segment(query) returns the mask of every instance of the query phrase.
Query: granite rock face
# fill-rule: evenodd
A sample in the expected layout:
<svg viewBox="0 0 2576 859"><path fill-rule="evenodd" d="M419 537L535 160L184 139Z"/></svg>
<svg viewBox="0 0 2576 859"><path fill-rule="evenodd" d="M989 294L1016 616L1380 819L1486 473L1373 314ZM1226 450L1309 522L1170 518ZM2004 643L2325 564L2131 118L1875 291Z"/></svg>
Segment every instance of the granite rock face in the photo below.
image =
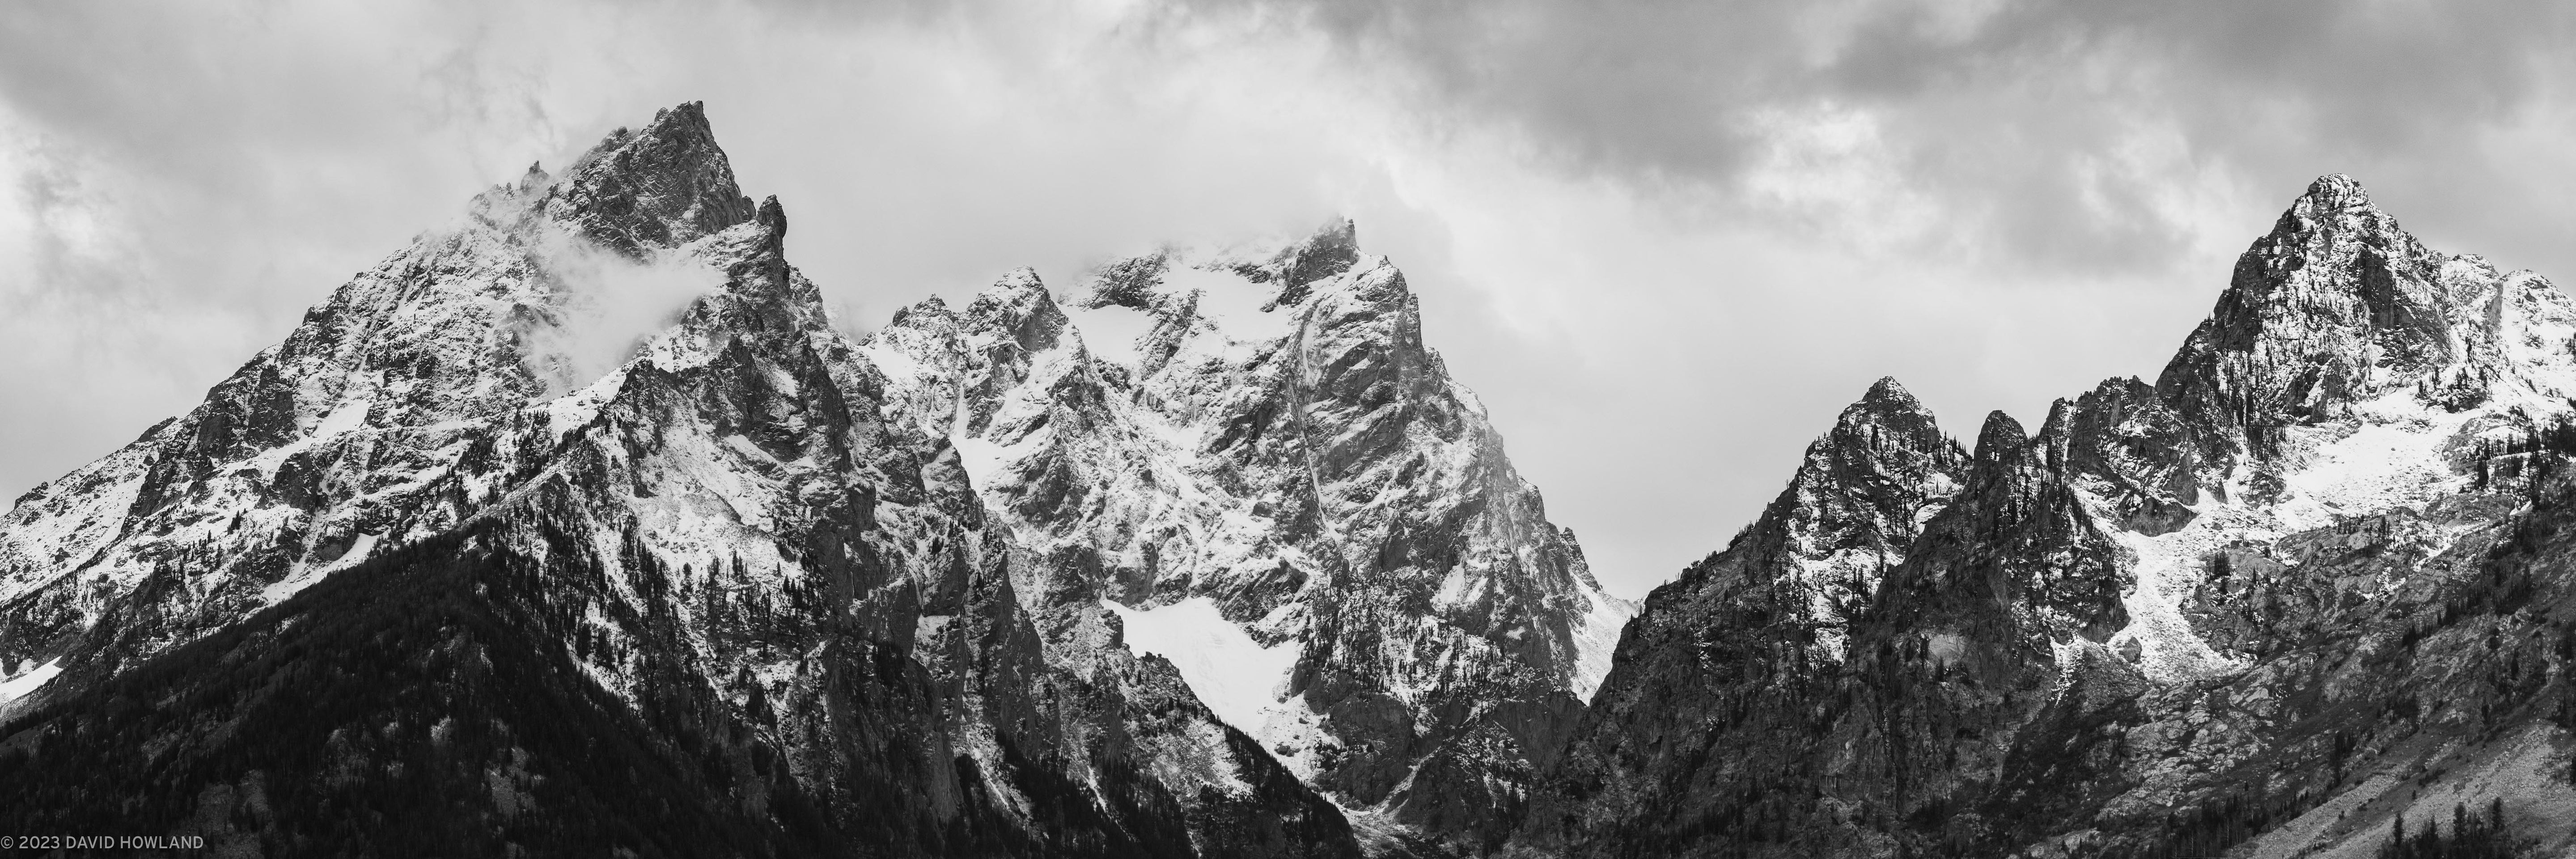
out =
<svg viewBox="0 0 2576 859"><path fill-rule="evenodd" d="M698 104L613 133L557 176L535 169L347 284L180 418L14 503L0 523L0 769L53 775L13 780L12 811L73 827L95 808L144 802L131 824L291 852L334 846L355 820L401 797L400 831L444 832L497 853L591 845L670 854L1338 856L1482 849L1498 839L1600 676L1629 607L1599 590L1571 533L1548 523L1537 490L1514 473L1482 408L1422 341L1416 300L1389 261L1361 253L1351 224L1196 259L1170 249L1110 265L1061 298L1022 270L955 310L933 297L862 340L838 333L815 286L787 262L784 208L745 197ZM140 721L117 704L142 697L185 704ZM337 785L336 799L275 787L287 781ZM601 769L605 746L633 765Z"/></svg>
<svg viewBox="0 0 2576 859"><path fill-rule="evenodd" d="M1920 403L1892 380L1881 380L1810 447L1789 486L1725 549L1694 565L1650 597L1620 642L1620 659L1533 800L1513 852L1533 855L1658 852L1746 823L1747 812L1803 765L1832 766L1820 727L1855 705L1840 685L1855 629L1871 629L1872 602L1890 571L1966 488L1971 458Z"/></svg>
<svg viewBox="0 0 2576 859"><path fill-rule="evenodd" d="M2570 849L2569 729L2576 728L2576 585L2566 533L2576 519L2562 465L2576 450L2576 317L2567 298L2542 278L2427 249L2344 176L2320 178L2239 261L2231 284L2154 384L2118 378L2054 407L2036 434L1997 413L1963 458L1917 407L1890 412L1893 382L1882 382L1818 441L1782 496L1726 548L1654 592L1621 643L1611 675L1537 789L1506 853L1529 856L2374 856L2400 816L2419 834L2457 807L2492 810L2529 856Z"/></svg>
<svg viewBox="0 0 2576 859"><path fill-rule="evenodd" d="M958 305L929 298L862 339L843 335L787 254L788 217L775 199L752 203L694 103L612 135L557 176L535 169L347 283L190 410L0 513L0 806L37 831L198 834L223 855L400 852L433 842L467 853L801 856L2376 856L2395 819L2537 856L2576 848L2576 502L2576 306L2540 277L2425 248L2344 176L2320 178L2240 260L2229 286L2157 380L2115 379L2054 405L2035 430L1996 413L1963 445L1892 378L1873 385L1818 438L1760 518L1637 607L1608 596L1422 332L1417 295L1345 220L1300 238L1139 254L1054 289L1023 269Z"/></svg>
<svg viewBox="0 0 2576 859"><path fill-rule="evenodd" d="M1359 855L1360 844L1343 813L1207 708L1167 660L1130 653L1095 581L996 525L946 437L888 418L884 374L828 322L816 288L784 260L784 210L744 199L696 104L609 137L557 179L537 173L478 197L465 222L423 238L340 289L289 337L216 387L203 405L101 461L26 495L0 521L0 659L12 680L0 745L13 819L75 827L120 808L118 825L282 852L384 850L422 832L504 852L618 849L665 855ZM699 288L636 331L615 328L616 307L675 283ZM584 358L604 341L620 359L592 370Z"/></svg>
<svg viewBox="0 0 2576 859"><path fill-rule="evenodd" d="M1172 248L1110 264L1060 301L1029 272L1012 273L958 312L935 299L907 309L864 347L882 369L896 422L950 438L999 525L1072 576L1087 578L1132 622L1161 625L1165 613L1238 629L1240 661L1215 653L1178 654L1182 672L1200 689L1235 685L1221 712L1343 806L1462 846L1479 847L1506 828L1534 769L1551 755L1602 672L1629 607L1598 588L1571 533L1548 523L1538 491L1514 472L1484 411L1422 340L1416 299L1389 260L1362 254L1346 220L1301 240L1212 251Z"/></svg>

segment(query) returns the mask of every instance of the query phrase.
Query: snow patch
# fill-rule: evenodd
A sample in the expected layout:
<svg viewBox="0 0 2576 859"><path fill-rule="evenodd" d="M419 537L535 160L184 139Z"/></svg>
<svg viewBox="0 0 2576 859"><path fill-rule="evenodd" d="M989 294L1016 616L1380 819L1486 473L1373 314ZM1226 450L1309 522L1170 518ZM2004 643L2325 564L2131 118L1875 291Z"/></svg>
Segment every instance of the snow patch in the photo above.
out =
<svg viewBox="0 0 2576 859"><path fill-rule="evenodd" d="M2139 668L2150 680L2170 684L2233 674L2244 669L2247 663L2222 656L2194 631L2181 609L2201 580L2201 560L2230 541L2256 533L2270 534L2238 510L2209 505L2185 528L2153 538L2124 530L2112 530L2113 537L2133 554L2135 585L2122 599L2131 623L2112 640L2115 647L2132 639L2140 645Z"/></svg>
<svg viewBox="0 0 2576 859"><path fill-rule="evenodd" d="M2220 654L2192 630L2181 610L2204 579L2206 558L2233 541L2268 542L2356 517L2379 514L2404 506L2419 506L2465 489L2465 477L2451 470L2444 453L2448 444L2477 413L2450 414L2420 406L2404 389L2357 407L2355 422L2287 428L2283 499L2274 505L2249 507L2204 500L2191 524L2171 533L2152 537L2117 529L2112 535L2134 555L2135 587L2122 598L2132 623L2112 641L2115 647L2132 640L2140 645L2139 668L2159 683L2181 683L2243 671L2248 663Z"/></svg>
<svg viewBox="0 0 2576 859"><path fill-rule="evenodd" d="M1002 446L984 439L960 434L949 439L958 454L961 467L966 471L973 487L980 492L990 490L1002 474L1006 461Z"/></svg>
<svg viewBox="0 0 2576 859"><path fill-rule="evenodd" d="M354 397L342 402L320 420L311 435L318 438L338 435L358 429L363 426L372 404L371 400Z"/></svg>
<svg viewBox="0 0 2576 859"><path fill-rule="evenodd" d="M2445 444L2474 414L2451 415L2423 409L2420 417L2362 424L2340 438L2320 441L2305 467L2283 478L2289 496L2273 510L2290 532L2331 525L2345 517L2373 514L2404 505L2418 505L2460 490L2466 479L2450 470L2443 454ZM2334 428L2293 428L2292 433L2334 432Z"/></svg>
<svg viewBox="0 0 2576 859"><path fill-rule="evenodd" d="M1625 626L1635 612L1635 604L1598 591L1581 594L1590 601L1591 609L1578 618L1573 633L1573 643L1576 653L1571 689L1580 699L1589 702L1612 668L1616 648Z"/></svg>
<svg viewBox="0 0 2576 859"><path fill-rule="evenodd" d="M954 618L954 615L921 615L916 617L916 642L935 639Z"/></svg>
<svg viewBox="0 0 2576 859"><path fill-rule="evenodd" d="M1241 627L1222 617L1212 598L1195 597L1160 607L1139 611L1104 598L1101 605L1117 613L1125 624L1125 639L1132 654L1156 653L1171 661L1196 695L1220 718L1250 735L1262 726L1262 711L1276 701L1276 692L1293 668L1299 654L1296 644L1286 642L1264 648Z"/></svg>
<svg viewBox="0 0 2576 859"><path fill-rule="evenodd" d="M1285 337L1295 324L1295 311L1285 308L1269 311L1262 310L1273 298L1273 291L1265 285L1256 284L1229 272L1176 268L1164 274L1165 285L1176 294L1194 290L1198 293L1195 315L1211 323L1230 340L1244 343L1272 341Z"/></svg>
<svg viewBox="0 0 2576 859"><path fill-rule="evenodd" d="M60 660L56 659L16 677L0 683L0 704L6 704L33 692L61 673Z"/></svg>
<svg viewBox="0 0 2576 859"><path fill-rule="evenodd" d="M1329 718L1314 711L1304 695L1293 695L1265 708L1260 715L1262 722L1259 730L1250 733L1302 782L1312 784L1322 773L1322 761L1331 756L1327 751L1341 748L1342 743L1329 732Z"/></svg>
<svg viewBox="0 0 2576 859"><path fill-rule="evenodd" d="M1140 355L1136 347L1137 342L1150 332L1156 322L1155 316L1147 311L1116 305L1094 308L1085 308L1061 303L1062 309L1072 321L1087 351L1096 359L1131 368L1139 367Z"/></svg>
<svg viewBox="0 0 2576 859"><path fill-rule="evenodd" d="M361 532L354 536L350 545L339 557L330 562L303 567L285 578L262 587L260 594L266 605L276 605L334 573L353 567L372 556L381 539L377 534Z"/></svg>

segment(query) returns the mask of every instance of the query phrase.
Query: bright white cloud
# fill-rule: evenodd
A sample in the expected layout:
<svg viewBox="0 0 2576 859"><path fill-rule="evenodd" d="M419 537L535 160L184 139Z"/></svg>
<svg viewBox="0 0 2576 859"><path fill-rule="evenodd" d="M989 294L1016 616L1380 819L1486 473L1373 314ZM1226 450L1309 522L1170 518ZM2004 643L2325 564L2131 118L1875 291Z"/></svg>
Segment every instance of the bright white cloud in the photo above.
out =
<svg viewBox="0 0 2576 859"><path fill-rule="evenodd" d="M661 253L642 260L633 259L564 232L551 229L542 234L534 249L543 269L558 282L543 321L523 333L524 358L531 373L546 384L551 394L560 395L584 387L626 363L656 334L675 324L697 299L723 288L725 275L698 257L681 253Z"/></svg>

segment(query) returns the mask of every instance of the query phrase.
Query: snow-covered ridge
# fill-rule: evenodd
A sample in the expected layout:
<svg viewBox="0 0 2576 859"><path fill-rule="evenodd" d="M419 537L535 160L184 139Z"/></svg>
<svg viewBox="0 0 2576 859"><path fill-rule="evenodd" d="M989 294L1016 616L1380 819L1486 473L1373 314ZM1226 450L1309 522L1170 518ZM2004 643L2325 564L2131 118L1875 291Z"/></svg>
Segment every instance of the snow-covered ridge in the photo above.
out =
<svg viewBox="0 0 2576 859"><path fill-rule="evenodd" d="M896 654L916 671L880 679L948 707L929 714L896 700L899 747L976 784L905 784L925 814L955 814L972 801L1037 845L1057 838L1016 779L1032 765L1067 784L1098 790L1104 765L1147 776L1183 807L1190 838L1218 850L1248 830L1235 816L1303 820L1330 836L1329 808L1258 752L1244 753L1174 671L1116 644L1117 608L1090 595L1105 582L1047 561L1057 546L1025 516L990 516L974 485L1024 479L1022 450L1057 438L1040 413L965 407L957 384L997 394L1026 379L1017 363L972 379L941 375L976 355L1066 354L1073 337L1033 278L963 312L1009 324L914 352L898 332L858 344L832 329L815 286L785 262L785 211L741 195L697 105L680 105L638 130L621 129L557 177L538 170L477 197L464 221L424 236L334 292L285 342L261 353L187 415L155 428L126 449L25 497L0 522L0 670L10 697L69 694L252 615L400 545L461 535L537 566L546 615L569 627L560 647L582 677L637 711L705 693L737 743L754 736L814 791L873 763L843 756L846 725L811 716L850 706L825 681L867 654ZM1053 362L1051 384L1097 370L1089 361ZM1078 742L1112 732L1128 743L1110 752ZM920 319L957 315L930 301ZM1274 662L1297 653L1273 639Z"/></svg>
<svg viewBox="0 0 2576 859"><path fill-rule="evenodd" d="M1484 412L1421 341L1415 300L1391 260L1359 252L1351 224L1338 221L1312 237L1215 249L1173 247L1113 263L1059 294L1025 271L1007 275L960 311L934 299L908 308L858 348L884 375L891 420L947 438L991 511L1023 544L1048 557L1097 559L1103 596L1130 620L1130 644L1159 633L1158 612L1184 612L1209 642L1213 623L1233 627L1223 639L1263 676L1219 679L1193 657L1170 655L1203 698L1319 783L1358 782L1335 790L1352 807L1407 802L1389 775L1412 771L1424 753L1319 767L1305 755L1395 741L1329 715L1355 694L1393 702L1425 719L1440 708L1562 694L1581 701L1598 685L1632 606L1605 594L1591 577L1570 534L1545 521L1536 491L1512 472ZM1434 724L1433 755L1447 734L1482 727Z"/></svg>
<svg viewBox="0 0 2576 859"><path fill-rule="evenodd" d="M2523 689L2489 692L2477 678L2543 660L2535 645L2560 624L2543 610L2467 609L2527 556L2501 550L2564 512L2534 504L2536 477L2567 457L2576 396L2576 304L2539 276L2428 248L2398 227L2348 176L2321 176L2238 261L2230 283L2154 382L2122 377L2055 404L2037 432L1991 415L1969 461L1929 469L1894 467L1943 455L1937 430L1910 444L1885 431L1903 413L1877 388L1815 444L1777 501L1729 546L1654 593L1552 781L1536 792L1507 856L1726 852L1766 842L1800 855L2154 855L2245 850L2175 822L2176 809L2307 808L2343 789L2361 792L2318 807L2263 849L2366 855L2389 824L2373 797L2402 769L2437 810L2444 770L2516 719L2543 736ZM2521 785L2507 800L2562 808L2570 794L2558 783ZM1890 800L1937 814L1921 825L1860 812ZM2521 831L2565 842L2553 815L2537 815ZM2564 570L2528 570L2544 593L2565 593ZM2390 715L2372 704L2420 697L2424 714ZM1797 702L1870 700L1842 713Z"/></svg>
<svg viewBox="0 0 2576 859"><path fill-rule="evenodd" d="M52 618L87 619L179 558L221 558L218 569L193 575L189 613L210 624L286 598L317 578L365 559L375 548L437 532L460 521L467 508L420 499L459 477L456 464L473 439L499 433L533 411L563 417L563 406L597 402L602 393L580 389L634 355L639 342L725 282L717 261L738 256L748 221L726 223L693 208L691 226L644 231L689 242L605 250L591 236L605 229L633 230L566 201L600 192L600 169L629 149L656 146L671 130L667 121L647 134L626 134L557 179L538 171L475 198L472 217L423 237L333 293L285 342L262 353L211 393L206 404L81 472L119 482L104 493L93 479L56 480L0 517L0 602ZM71 569L108 585L106 589L46 589ZM718 151L708 173L731 183ZM739 225L733 246L715 235ZM44 651L44 642L7 642Z"/></svg>
<svg viewBox="0 0 2576 859"><path fill-rule="evenodd" d="M812 629L861 630L947 684L962 708L935 740L978 762L989 795L1020 803L1002 748L1023 717L984 714L1026 690L984 697L982 641L1034 642L1014 676L1070 700L1115 693L1159 720L1137 723L1139 766L1189 798L1203 785L1242 798L1268 763L1238 754L1216 719L1268 739L1283 718L1298 747L1289 765L1338 797L1392 815L1460 788L1506 796L1538 751L1493 741L1502 720L1562 720L1598 682L1630 607L1599 590L1570 534L1546 521L1536 490L1513 473L1482 410L1421 341L1414 298L1389 260L1360 254L1347 221L1300 240L1153 256L1132 282L1100 277L1060 297L1024 270L957 309L929 299L859 342L831 329L814 286L784 261L784 209L744 197L693 104L613 135L557 176L535 168L348 283L183 417L24 499L0 519L0 672L40 697L112 676L410 543L469 530L573 575L566 647L584 676L632 707L661 694L639 651L694 672L745 715L822 694L821 648L775 649ZM1465 777L1450 785L1411 778L1434 755ZM791 758L831 748L779 734ZM1410 722L1357 719L1354 708L1389 708ZM1009 611L963 604L970 592L1010 601ZM1072 755L1067 776L1087 784L1089 759ZM859 614L824 625L800 614L827 610Z"/></svg>

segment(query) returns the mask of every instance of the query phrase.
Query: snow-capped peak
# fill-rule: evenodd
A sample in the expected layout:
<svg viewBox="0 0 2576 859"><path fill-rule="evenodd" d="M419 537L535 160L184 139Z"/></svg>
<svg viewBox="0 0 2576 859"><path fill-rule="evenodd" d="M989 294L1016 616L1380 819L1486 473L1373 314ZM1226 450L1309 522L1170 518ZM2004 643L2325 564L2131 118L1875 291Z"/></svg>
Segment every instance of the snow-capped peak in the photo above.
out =
<svg viewBox="0 0 2576 859"><path fill-rule="evenodd" d="M1222 667L1193 655L1173 657L1183 675L1292 766L1355 805L1420 803L1441 789L1495 790L1542 750L1479 738L1489 724L1437 720L1499 701L1526 701L1534 732L1566 717L1545 700L1578 704L1598 683L1632 606L1600 592L1570 534L1546 521L1536 490L1512 472L1494 428L1421 339L1416 301L1391 261L1360 252L1351 222L1338 218L1310 236L1215 247L1169 246L1102 266L1056 302L1029 273L1010 273L959 314L918 306L864 344L904 422L948 434L994 515L1050 558L1082 558L1143 641L1185 606L1194 624L1228 623L1234 631L1194 637L1297 662L1280 677L1213 677ZM1429 741L1381 720L1333 720L1368 701L1402 709ZM1462 783L1403 782L1426 758L1445 754Z"/></svg>
<svg viewBox="0 0 2576 859"><path fill-rule="evenodd" d="M701 103L691 102L658 111L653 121L639 130L618 129L578 159L548 191L541 208L552 217L578 226L587 237L605 246L630 253L646 246L678 246L755 218L755 206L738 188L726 154L716 144Z"/></svg>

